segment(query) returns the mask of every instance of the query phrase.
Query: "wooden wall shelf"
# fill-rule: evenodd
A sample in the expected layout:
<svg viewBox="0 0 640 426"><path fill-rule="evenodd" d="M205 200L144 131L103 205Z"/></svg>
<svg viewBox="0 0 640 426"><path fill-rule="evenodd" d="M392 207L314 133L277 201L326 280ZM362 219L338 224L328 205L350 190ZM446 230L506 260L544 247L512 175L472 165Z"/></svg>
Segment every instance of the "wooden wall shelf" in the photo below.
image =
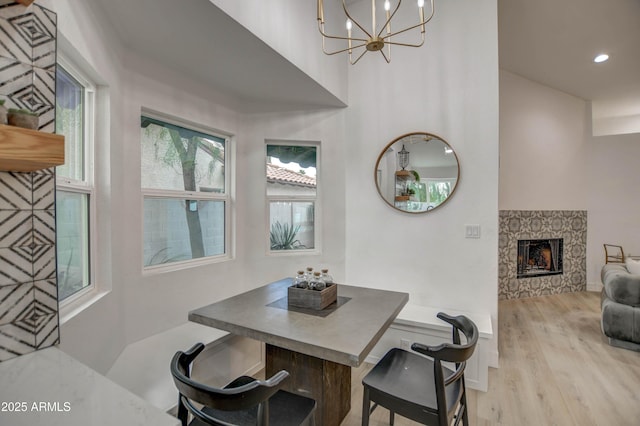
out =
<svg viewBox="0 0 640 426"><path fill-rule="evenodd" d="M0 171L23 172L30 172L64 164L64 136L40 131L5 125L0 125Z"/></svg>

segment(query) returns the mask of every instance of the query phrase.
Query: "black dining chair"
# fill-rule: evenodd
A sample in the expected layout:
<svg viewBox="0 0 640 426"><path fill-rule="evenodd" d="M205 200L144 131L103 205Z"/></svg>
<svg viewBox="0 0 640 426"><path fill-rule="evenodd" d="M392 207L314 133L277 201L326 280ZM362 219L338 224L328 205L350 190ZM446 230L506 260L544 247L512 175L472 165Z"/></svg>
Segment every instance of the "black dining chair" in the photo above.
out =
<svg viewBox="0 0 640 426"><path fill-rule="evenodd" d="M462 423L468 426L468 416L464 378L465 363L473 354L478 338L478 328L467 316L451 316L439 312L437 317L453 325L453 343L445 343L434 346L429 346L414 342L411 347L414 353L394 347L380 360L364 378L362 425L368 426L370 415L379 405L390 410L390 425L394 425L394 412L421 424L442 426ZM444 362L455 363L453 369L441 364ZM464 334L466 342L461 344L460 331Z"/></svg>
<svg viewBox="0 0 640 426"><path fill-rule="evenodd" d="M280 371L267 380L259 380L246 376L242 376L234 380L223 388L212 387L195 381L190 377L191 365L198 355L204 348L203 343L197 343L186 352L178 351L173 357L170 367L174 382L179 392L177 415L183 426L203 426L207 425L238 426L244 425L275 426L314 425L315 400L279 389L290 374L284 370ZM193 419L189 423L190 414Z"/></svg>

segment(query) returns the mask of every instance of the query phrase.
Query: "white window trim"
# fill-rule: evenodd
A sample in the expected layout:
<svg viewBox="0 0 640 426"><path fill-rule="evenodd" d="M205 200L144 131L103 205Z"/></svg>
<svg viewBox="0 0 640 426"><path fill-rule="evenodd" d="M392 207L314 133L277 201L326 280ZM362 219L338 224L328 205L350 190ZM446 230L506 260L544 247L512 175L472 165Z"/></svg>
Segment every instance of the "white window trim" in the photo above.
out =
<svg viewBox="0 0 640 426"><path fill-rule="evenodd" d="M84 154L84 180L81 181L56 175L56 190L85 194L89 197L88 210L89 236L88 240L89 258L89 285L59 302L59 317L62 324L108 293L96 283L97 247L97 234L96 195L94 181L94 152L96 108L96 86L85 77L86 73L81 71L63 52L58 52L57 63L61 66L84 87L84 142L83 150Z"/></svg>
<svg viewBox="0 0 640 426"><path fill-rule="evenodd" d="M266 256L299 256L318 255L322 254L321 227L322 220L321 189L321 144L318 142L294 140L266 140L264 147L264 167L265 197L266 201L265 206L265 234ZM266 154L268 145L301 146L316 147L316 196L310 196L293 195L287 197L266 195L267 190L266 179ZM314 203L314 249L281 250L271 250L270 245L270 204L277 201L294 202L301 202L310 201Z"/></svg>
<svg viewBox="0 0 640 426"><path fill-rule="evenodd" d="M232 245L234 220L231 216L233 210L232 205L234 197L232 173L235 169L234 155L235 151L235 145L230 134L186 120L181 119L142 107L140 115L224 139L225 147L225 190L223 194L211 192L168 190L145 188L141 188L140 206L141 222L144 228L144 198L187 199L211 201L225 201L225 207L224 244L225 250L223 254L156 265L144 266L144 229L142 233L141 256L143 260L141 271L143 277L153 275L193 268L205 265L230 261L234 259L234 249Z"/></svg>

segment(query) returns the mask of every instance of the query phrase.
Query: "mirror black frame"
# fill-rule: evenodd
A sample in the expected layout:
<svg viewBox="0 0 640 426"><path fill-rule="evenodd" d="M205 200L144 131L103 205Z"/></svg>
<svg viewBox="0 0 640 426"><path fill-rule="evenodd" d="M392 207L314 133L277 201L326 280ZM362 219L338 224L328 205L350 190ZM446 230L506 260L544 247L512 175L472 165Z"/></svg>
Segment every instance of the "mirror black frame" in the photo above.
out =
<svg viewBox="0 0 640 426"><path fill-rule="evenodd" d="M445 204L452 198L459 184L460 176L460 161L455 151L448 142L438 135L426 132L410 132L396 138L389 143L383 148L376 161L374 169L374 180L378 194L384 200L387 205L400 212L414 214L419 214L431 212L439 208ZM395 144L403 139L415 135L419 135L440 141L451 150L457 164L456 182L447 198L435 207L425 210L419 211L405 210L396 206L394 200L391 202L384 196L381 190L378 173L381 160L387 151Z"/></svg>

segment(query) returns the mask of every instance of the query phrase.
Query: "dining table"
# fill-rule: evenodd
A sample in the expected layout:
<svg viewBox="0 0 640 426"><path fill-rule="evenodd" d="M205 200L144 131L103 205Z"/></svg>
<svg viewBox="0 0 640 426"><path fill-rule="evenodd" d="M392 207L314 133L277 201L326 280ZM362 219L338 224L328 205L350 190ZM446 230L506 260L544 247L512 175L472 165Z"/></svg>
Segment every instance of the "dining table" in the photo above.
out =
<svg viewBox="0 0 640 426"><path fill-rule="evenodd" d="M341 284L337 284L337 300L322 310L290 306L288 302L288 289L292 284L292 278L284 278L194 310L189 313L189 320L265 343L265 374L267 378L281 370L287 370L290 375L282 389L313 398L316 402L315 424L319 426L338 426L351 409L351 368L360 366L408 301L409 294L402 292Z"/></svg>

